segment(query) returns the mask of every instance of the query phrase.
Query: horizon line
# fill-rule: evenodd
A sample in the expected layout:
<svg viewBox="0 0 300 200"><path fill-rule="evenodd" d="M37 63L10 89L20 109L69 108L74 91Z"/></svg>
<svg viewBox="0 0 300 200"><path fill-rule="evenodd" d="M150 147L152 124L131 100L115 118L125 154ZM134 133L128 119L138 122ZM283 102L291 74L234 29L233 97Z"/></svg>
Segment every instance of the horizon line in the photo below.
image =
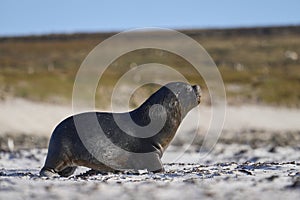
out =
<svg viewBox="0 0 300 200"><path fill-rule="evenodd" d="M299 23L281 24L277 24L255 25L243 25L221 26L215 26L193 27L188 27L190 26L184 27L184 26L172 28L167 27L151 26L153 27L148 26L142 27L131 28L120 30L122 29L100 30L85 30L63 31L54 31L34 33L3 34L0 33L0 38L13 38L34 37L39 37L55 35L66 35L87 34L111 34L118 33L129 30L140 28L160 28L171 29L179 31L189 31L196 30L200 31L201 30L203 31L208 30L206 31L213 30L232 30L245 29L266 28L279 28L292 27L296 27L300 26L300 21Z"/></svg>

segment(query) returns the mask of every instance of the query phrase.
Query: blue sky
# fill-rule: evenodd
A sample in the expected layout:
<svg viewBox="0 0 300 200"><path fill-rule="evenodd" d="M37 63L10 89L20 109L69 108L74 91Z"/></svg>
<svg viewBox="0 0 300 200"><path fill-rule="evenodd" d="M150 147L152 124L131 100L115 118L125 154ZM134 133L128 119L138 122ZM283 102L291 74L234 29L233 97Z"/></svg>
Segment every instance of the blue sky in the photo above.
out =
<svg viewBox="0 0 300 200"><path fill-rule="evenodd" d="M197 0L191 1L187 0L183 1L157 0L146 1L138 0L117 1L75 0L71 1L57 0L46 1L38 0L0 0L0 35L4 36L13 35L22 35L52 33L94 32L101 31L121 31L133 28L150 27L179 28L208 28L241 27L273 25L300 25L300 0L250 0L246 1L240 0Z"/></svg>

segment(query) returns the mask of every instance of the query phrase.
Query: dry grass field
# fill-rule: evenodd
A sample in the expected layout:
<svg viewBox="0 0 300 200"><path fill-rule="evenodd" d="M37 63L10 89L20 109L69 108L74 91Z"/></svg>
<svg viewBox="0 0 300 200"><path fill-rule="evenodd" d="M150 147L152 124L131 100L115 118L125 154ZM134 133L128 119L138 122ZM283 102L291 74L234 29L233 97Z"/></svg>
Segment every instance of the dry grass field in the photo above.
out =
<svg viewBox="0 0 300 200"><path fill-rule="evenodd" d="M190 30L182 32L193 38L203 46L212 57L219 69L225 83L229 103L250 103L267 104L294 107L299 107L300 92L300 26L293 27L281 27L215 30ZM93 34L52 35L9 38L0 38L0 97L4 98L8 96L20 97L32 100L63 103L70 103L74 79L82 61L94 47L114 33ZM205 85L200 77L195 75L193 68L183 59L170 53L152 49L145 49L131 52L119 58L111 64L101 83L110 88L123 73L130 69L130 63L143 64L152 61L168 65L178 70L191 81L202 85L205 90ZM97 101L101 106L109 101L102 96ZM152 90L146 89L146 97Z"/></svg>

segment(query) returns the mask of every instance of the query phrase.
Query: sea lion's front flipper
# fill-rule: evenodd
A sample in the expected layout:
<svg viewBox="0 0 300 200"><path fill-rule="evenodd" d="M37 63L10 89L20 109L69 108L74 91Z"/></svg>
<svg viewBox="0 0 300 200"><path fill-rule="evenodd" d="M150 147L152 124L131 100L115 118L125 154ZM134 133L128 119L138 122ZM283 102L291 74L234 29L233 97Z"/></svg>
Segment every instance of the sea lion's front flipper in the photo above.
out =
<svg viewBox="0 0 300 200"><path fill-rule="evenodd" d="M161 160L159 156L156 152L151 152L147 153L131 153L128 157L128 159L125 165L122 166L128 169L132 169L136 171L141 170L146 170L150 172L160 172L164 170L163 167Z"/></svg>
<svg viewBox="0 0 300 200"><path fill-rule="evenodd" d="M111 168L117 171L127 171L127 170L131 171L146 170L150 172L154 172L163 171L163 166L161 161L159 152L157 151L150 152L144 153L138 153L127 151L118 147L114 145L107 145L106 149L101 151L101 155L100 153L97 154L98 156L97 160L102 163Z"/></svg>

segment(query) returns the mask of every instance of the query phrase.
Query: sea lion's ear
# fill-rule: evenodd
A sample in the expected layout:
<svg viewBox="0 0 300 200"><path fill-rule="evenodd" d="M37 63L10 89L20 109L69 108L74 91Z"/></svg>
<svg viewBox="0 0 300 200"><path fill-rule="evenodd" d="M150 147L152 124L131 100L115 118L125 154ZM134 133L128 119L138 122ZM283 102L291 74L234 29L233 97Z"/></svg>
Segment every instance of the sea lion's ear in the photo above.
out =
<svg viewBox="0 0 300 200"><path fill-rule="evenodd" d="M173 108L177 106L178 106L178 101L172 101L169 103L169 107Z"/></svg>

